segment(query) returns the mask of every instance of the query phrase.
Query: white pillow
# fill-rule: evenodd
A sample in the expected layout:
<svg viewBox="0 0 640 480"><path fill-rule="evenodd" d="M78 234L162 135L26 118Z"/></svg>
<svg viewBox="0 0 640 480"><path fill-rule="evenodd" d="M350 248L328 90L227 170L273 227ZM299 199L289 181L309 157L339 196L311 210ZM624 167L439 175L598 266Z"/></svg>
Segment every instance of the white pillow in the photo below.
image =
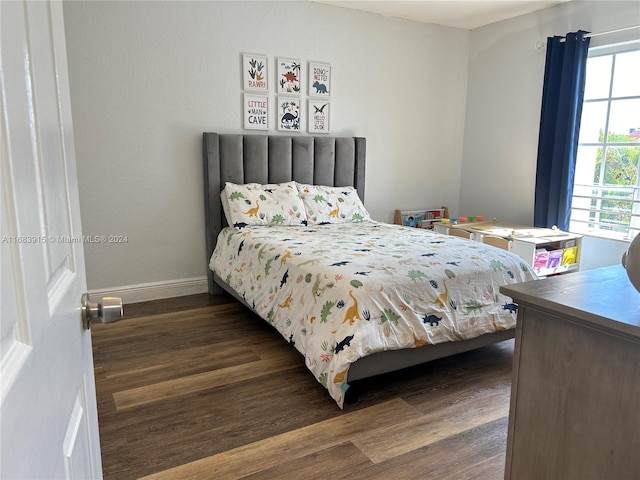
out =
<svg viewBox="0 0 640 480"><path fill-rule="evenodd" d="M371 221L371 217L360 199L356 190L352 186L338 187L332 187L328 186L300 184L297 185L307 217L308 224L331 223L355 223Z"/></svg>
<svg viewBox="0 0 640 480"><path fill-rule="evenodd" d="M240 228L250 225L306 225L306 213L294 181L285 183L277 184L264 184L250 183L241 185L227 182L220 197L226 196L228 208L227 220L230 225Z"/></svg>

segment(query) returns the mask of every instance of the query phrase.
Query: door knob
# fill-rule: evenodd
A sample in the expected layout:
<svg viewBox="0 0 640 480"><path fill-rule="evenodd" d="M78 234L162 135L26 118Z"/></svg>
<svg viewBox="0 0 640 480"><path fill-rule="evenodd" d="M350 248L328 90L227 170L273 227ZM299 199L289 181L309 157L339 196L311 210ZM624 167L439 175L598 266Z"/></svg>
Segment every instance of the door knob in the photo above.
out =
<svg viewBox="0 0 640 480"><path fill-rule="evenodd" d="M88 293L83 293L81 301L81 314L84 329L90 329L92 320L97 319L106 324L116 322L123 318L123 310L122 299L119 297L103 297L101 302L97 303L92 303Z"/></svg>

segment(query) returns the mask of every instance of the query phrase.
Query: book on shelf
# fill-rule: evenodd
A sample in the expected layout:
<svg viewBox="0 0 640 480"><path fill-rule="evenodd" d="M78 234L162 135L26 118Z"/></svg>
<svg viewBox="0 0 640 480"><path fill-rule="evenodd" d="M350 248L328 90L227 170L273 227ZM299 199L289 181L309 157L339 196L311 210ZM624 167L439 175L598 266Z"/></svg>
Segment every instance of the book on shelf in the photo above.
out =
<svg viewBox="0 0 640 480"><path fill-rule="evenodd" d="M433 227L433 223L441 221L445 214L444 208L433 208L435 209L412 210L395 210L394 223L410 227L414 227L432 229Z"/></svg>

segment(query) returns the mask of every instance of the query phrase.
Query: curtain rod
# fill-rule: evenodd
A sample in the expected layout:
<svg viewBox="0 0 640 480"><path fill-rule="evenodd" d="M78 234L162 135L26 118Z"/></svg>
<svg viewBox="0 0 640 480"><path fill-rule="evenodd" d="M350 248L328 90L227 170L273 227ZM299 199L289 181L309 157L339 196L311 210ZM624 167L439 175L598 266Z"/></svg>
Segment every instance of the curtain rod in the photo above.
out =
<svg viewBox="0 0 640 480"><path fill-rule="evenodd" d="M597 33L588 33L583 36L586 38L596 37L598 36L612 34L630 30L640 28L640 25L634 25L630 26L608 31ZM538 50L544 48L546 45L546 41L537 41L535 47ZM560 40L561 43L566 42L566 37L562 37Z"/></svg>
<svg viewBox="0 0 640 480"><path fill-rule="evenodd" d="M626 31L640 27L640 25L631 25L633 26L624 27L622 28L609 31L597 33L588 33L584 35L584 38L588 38L611 34ZM566 37L564 37L560 40L561 44L562 42L566 42Z"/></svg>
<svg viewBox="0 0 640 480"><path fill-rule="evenodd" d="M609 31L597 33L589 33L584 35L584 37L588 38L611 34L626 31L637 28L640 28L640 25L631 25L633 26L624 27L622 28Z"/></svg>

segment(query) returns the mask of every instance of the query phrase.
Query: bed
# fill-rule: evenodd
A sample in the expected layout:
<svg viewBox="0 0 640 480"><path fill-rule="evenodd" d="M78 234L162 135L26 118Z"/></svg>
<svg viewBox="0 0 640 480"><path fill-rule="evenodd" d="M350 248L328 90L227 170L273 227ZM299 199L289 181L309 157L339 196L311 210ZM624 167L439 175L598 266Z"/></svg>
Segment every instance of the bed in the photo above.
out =
<svg viewBox="0 0 640 480"><path fill-rule="evenodd" d="M511 253L489 245L424 230L372 221L364 205L366 139L358 137L298 136L203 133L203 145L208 285L210 294L229 293L278 330L284 338L304 355L305 364L341 408L357 397L357 381L512 338L514 333L517 305L499 292L499 286L537 278L525 261Z"/></svg>

